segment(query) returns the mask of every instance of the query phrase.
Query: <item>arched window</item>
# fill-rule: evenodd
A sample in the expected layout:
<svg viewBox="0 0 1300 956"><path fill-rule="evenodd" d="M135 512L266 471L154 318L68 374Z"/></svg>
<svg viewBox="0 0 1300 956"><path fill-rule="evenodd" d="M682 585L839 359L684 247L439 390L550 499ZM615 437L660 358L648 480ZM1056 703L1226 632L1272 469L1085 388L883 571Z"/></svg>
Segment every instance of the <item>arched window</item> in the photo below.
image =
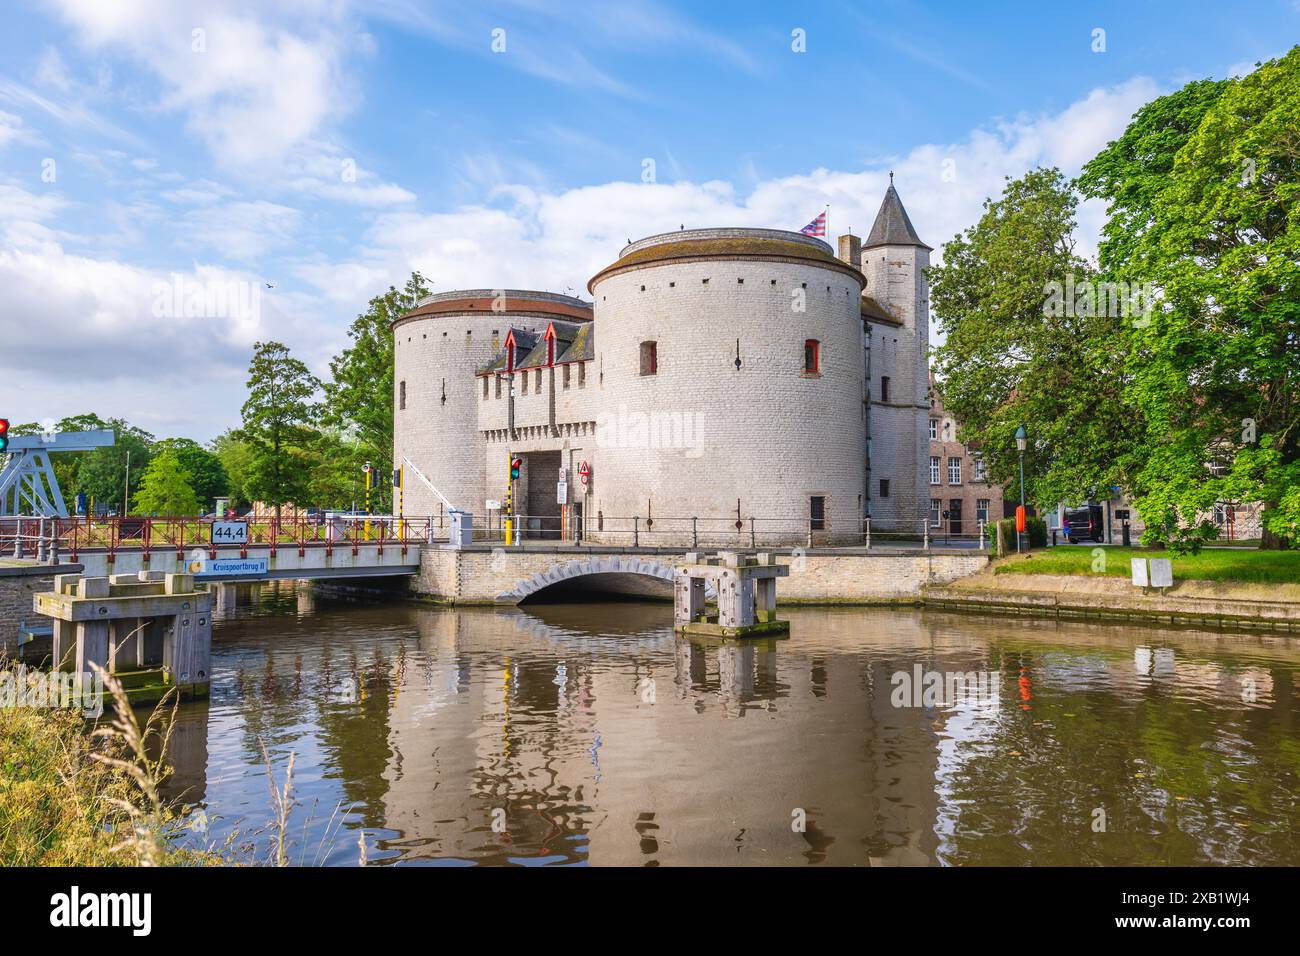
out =
<svg viewBox="0 0 1300 956"><path fill-rule="evenodd" d="M820 344L818 340L810 339L805 341L804 348L804 364L803 371L807 374L816 374L820 372Z"/></svg>

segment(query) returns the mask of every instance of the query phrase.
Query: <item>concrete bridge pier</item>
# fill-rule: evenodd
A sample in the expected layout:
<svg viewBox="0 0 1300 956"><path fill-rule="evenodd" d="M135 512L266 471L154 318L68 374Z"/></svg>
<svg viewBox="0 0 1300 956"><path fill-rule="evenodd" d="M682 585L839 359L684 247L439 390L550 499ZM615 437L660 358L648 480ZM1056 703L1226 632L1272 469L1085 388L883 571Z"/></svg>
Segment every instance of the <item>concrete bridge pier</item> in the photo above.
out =
<svg viewBox="0 0 1300 956"><path fill-rule="evenodd" d="M74 669L74 686L80 696L89 691L93 666L117 677L133 704L154 702L175 686L184 696L206 696L210 683L210 660L212 595L206 590L196 590L192 575L142 571L136 575L114 575L110 577L87 577L75 574L56 575L53 592L39 592L33 597L36 612L54 619L53 665L56 670Z"/></svg>

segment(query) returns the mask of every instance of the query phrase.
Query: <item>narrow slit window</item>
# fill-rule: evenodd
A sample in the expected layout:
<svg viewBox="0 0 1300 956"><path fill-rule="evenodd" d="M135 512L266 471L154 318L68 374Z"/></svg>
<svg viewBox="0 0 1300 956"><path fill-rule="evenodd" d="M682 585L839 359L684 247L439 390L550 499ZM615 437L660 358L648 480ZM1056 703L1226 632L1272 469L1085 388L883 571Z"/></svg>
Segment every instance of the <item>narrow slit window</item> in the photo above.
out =
<svg viewBox="0 0 1300 956"><path fill-rule="evenodd" d="M820 344L818 340L809 339L805 341L804 350L804 372L808 374L816 374L820 372Z"/></svg>
<svg viewBox="0 0 1300 956"><path fill-rule="evenodd" d="M406 384L403 379L399 384L399 408L403 410L406 408Z"/></svg>
<svg viewBox="0 0 1300 956"><path fill-rule="evenodd" d="M640 373L642 376L657 375L657 343L653 341L647 341L640 344Z"/></svg>

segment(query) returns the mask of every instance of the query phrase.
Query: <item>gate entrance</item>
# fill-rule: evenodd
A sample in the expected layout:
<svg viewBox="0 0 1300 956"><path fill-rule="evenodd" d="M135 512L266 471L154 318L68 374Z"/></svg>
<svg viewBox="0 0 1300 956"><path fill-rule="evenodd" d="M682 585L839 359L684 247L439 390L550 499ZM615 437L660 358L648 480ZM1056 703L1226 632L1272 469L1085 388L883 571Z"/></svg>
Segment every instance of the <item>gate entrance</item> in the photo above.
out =
<svg viewBox="0 0 1300 956"><path fill-rule="evenodd" d="M561 507L557 500L557 486L561 464L561 451L529 452L522 454L526 461L526 508L522 510L524 516L522 529L529 540L558 540L561 536Z"/></svg>

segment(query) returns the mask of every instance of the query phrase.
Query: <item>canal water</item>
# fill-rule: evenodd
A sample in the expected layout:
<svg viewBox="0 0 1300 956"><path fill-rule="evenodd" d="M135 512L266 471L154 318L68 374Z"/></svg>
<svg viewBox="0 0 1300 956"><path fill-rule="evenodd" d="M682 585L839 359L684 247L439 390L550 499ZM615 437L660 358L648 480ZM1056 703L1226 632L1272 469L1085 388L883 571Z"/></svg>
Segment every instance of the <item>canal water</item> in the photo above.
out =
<svg viewBox="0 0 1300 956"><path fill-rule="evenodd" d="M673 635L670 605L655 603L552 604L510 609L454 609L326 599L302 584L278 583L247 591L214 628L211 700L183 705L172 743L170 794L188 809L186 840L264 862L276 831L265 750L280 788L294 759L286 842L291 863L343 865L454 865L1071 865L1300 864L1300 644L1282 637L937 613L912 609L788 608L789 638L746 645L694 642Z"/></svg>

